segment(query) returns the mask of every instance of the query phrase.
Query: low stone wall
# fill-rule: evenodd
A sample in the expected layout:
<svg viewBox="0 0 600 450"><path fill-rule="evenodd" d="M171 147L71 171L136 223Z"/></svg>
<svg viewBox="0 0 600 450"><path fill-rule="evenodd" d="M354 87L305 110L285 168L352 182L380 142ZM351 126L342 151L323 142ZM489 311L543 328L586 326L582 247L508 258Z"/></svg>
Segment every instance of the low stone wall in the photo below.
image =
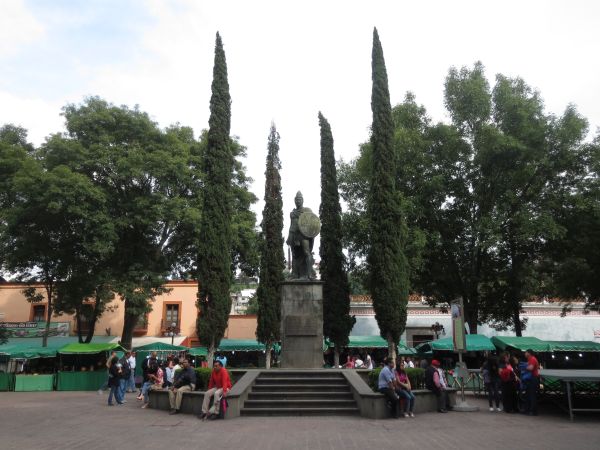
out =
<svg viewBox="0 0 600 450"><path fill-rule="evenodd" d="M248 370L237 380L227 395L228 406L226 418L238 417L241 409L256 378L260 374L260 370ZM190 414L200 415L205 391L188 391L183 394L180 412ZM153 390L149 391L149 404L150 408L164 410L170 410L168 391L165 389L161 390Z"/></svg>
<svg viewBox="0 0 600 450"><path fill-rule="evenodd" d="M390 411L386 404L386 398L380 393L374 392L357 371L351 370L343 370L342 372L346 378L350 385L355 399L360 409L361 416L373 419L384 419L390 417ZM416 397L415 401L414 414L437 411L437 400L435 395L429 390L412 390ZM451 406L456 403L456 390L453 389L448 391Z"/></svg>

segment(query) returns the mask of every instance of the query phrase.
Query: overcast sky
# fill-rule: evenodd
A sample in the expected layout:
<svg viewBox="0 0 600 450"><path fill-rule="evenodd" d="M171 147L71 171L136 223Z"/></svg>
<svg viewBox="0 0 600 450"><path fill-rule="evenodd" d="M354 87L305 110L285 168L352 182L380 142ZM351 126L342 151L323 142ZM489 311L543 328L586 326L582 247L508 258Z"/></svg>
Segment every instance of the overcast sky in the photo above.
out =
<svg viewBox="0 0 600 450"><path fill-rule="evenodd" d="M306 1L263 1L29 0L0 0L0 124L15 123L28 129L31 141L40 145L49 134L63 129L61 109L66 103L80 103L86 96L98 95L115 104L138 105L163 127L176 122L193 127L197 134L208 125L215 32L221 32L227 59L232 105L232 131L248 149L247 170L255 180L253 190L261 200L255 209L261 217L267 138L271 121L275 121L280 137L285 217L289 216L296 190L305 192L305 205L317 211L320 199L318 110L331 122L337 159L357 157L359 144L367 140L371 121L370 100L371 84L370 63L373 26L378 28L386 59L392 104L401 102L407 90L413 91L435 121L448 120L443 104L443 82L450 66L472 65L477 60L484 62L491 84L496 73L520 77L542 93L548 111L560 115L568 103L575 103L594 131L600 124L600 57L600 3L591 1Z"/></svg>

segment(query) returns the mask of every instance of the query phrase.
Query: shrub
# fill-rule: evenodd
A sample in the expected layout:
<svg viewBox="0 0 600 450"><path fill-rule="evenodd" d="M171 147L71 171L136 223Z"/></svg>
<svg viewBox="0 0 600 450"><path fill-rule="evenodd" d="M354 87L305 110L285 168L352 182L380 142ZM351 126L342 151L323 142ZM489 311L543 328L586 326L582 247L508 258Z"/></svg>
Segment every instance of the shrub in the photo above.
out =
<svg viewBox="0 0 600 450"><path fill-rule="evenodd" d="M212 370L213 369L207 368L195 368L196 376L196 390L206 391L207 389Z"/></svg>
<svg viewBox="0 0 600 450"><path fill-rule="evenodd" d="M409 378L413 390L414 389L420 389L424 388L424 384L425 370L420 368L405 368L406 372ZM368 376L369 384L374 391L378 391L377 387L379 375L381 371L381 368L375 368L369 372Z"/></svg>

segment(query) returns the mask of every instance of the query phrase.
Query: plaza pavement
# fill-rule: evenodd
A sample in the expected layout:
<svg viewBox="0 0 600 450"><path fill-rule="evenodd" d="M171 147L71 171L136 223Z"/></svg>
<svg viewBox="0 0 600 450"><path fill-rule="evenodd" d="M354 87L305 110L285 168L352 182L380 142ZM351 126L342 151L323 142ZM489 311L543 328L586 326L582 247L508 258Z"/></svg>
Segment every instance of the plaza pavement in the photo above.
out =
<svg viewBox="0 0 600 450"><path fill-rule="evenodd" d="M467 449L503 450L552 449L600 449L600 414L579 415L572 424L566 414L556 408L546 407L538 418L487 411L487 402L469 397L470 402L482 407L481 411L474 413L422 414L413 419L387 420L376 421L357 417L242 417L223 421L203 422L190 415L169 416L167 412L140 408L140 403L129 393L126 405L107 407L105 395L100 396L93 392L56 392L20 393L0 392L0 449L38 450L49 449L173 450L178 449L256 449L260 450L297 449L417 449L421 450L438 449L450 450Z"/></svg>

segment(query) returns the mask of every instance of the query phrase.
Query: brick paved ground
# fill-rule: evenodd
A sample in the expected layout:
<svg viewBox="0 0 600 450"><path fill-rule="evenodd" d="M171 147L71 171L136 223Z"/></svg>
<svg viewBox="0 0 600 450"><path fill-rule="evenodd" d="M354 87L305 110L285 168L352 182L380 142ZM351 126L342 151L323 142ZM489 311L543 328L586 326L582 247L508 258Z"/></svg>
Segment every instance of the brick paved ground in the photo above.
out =
<svg viewBox="0 0 600 450"><path fill-rule="evenodd" d="M477 398L468 400L484 408L478 413L423 414L414 419L372 421L356 417L294 418L240 418L222 421L202 422L189 415L170 416L165 412L139 408L140 404L129 393L129 402L122 406L106 407L106 397L88 392L50 392L46 393L0 393L0 449L37 449L112 449L116 450L135 449L258 449L262 450L295 449L437 449L452 450L477 448L486 450L539 449L600 449L600 414L579 415L573 424L564 413L553 409L536 418L488 412L485 403Z"/></svg>

